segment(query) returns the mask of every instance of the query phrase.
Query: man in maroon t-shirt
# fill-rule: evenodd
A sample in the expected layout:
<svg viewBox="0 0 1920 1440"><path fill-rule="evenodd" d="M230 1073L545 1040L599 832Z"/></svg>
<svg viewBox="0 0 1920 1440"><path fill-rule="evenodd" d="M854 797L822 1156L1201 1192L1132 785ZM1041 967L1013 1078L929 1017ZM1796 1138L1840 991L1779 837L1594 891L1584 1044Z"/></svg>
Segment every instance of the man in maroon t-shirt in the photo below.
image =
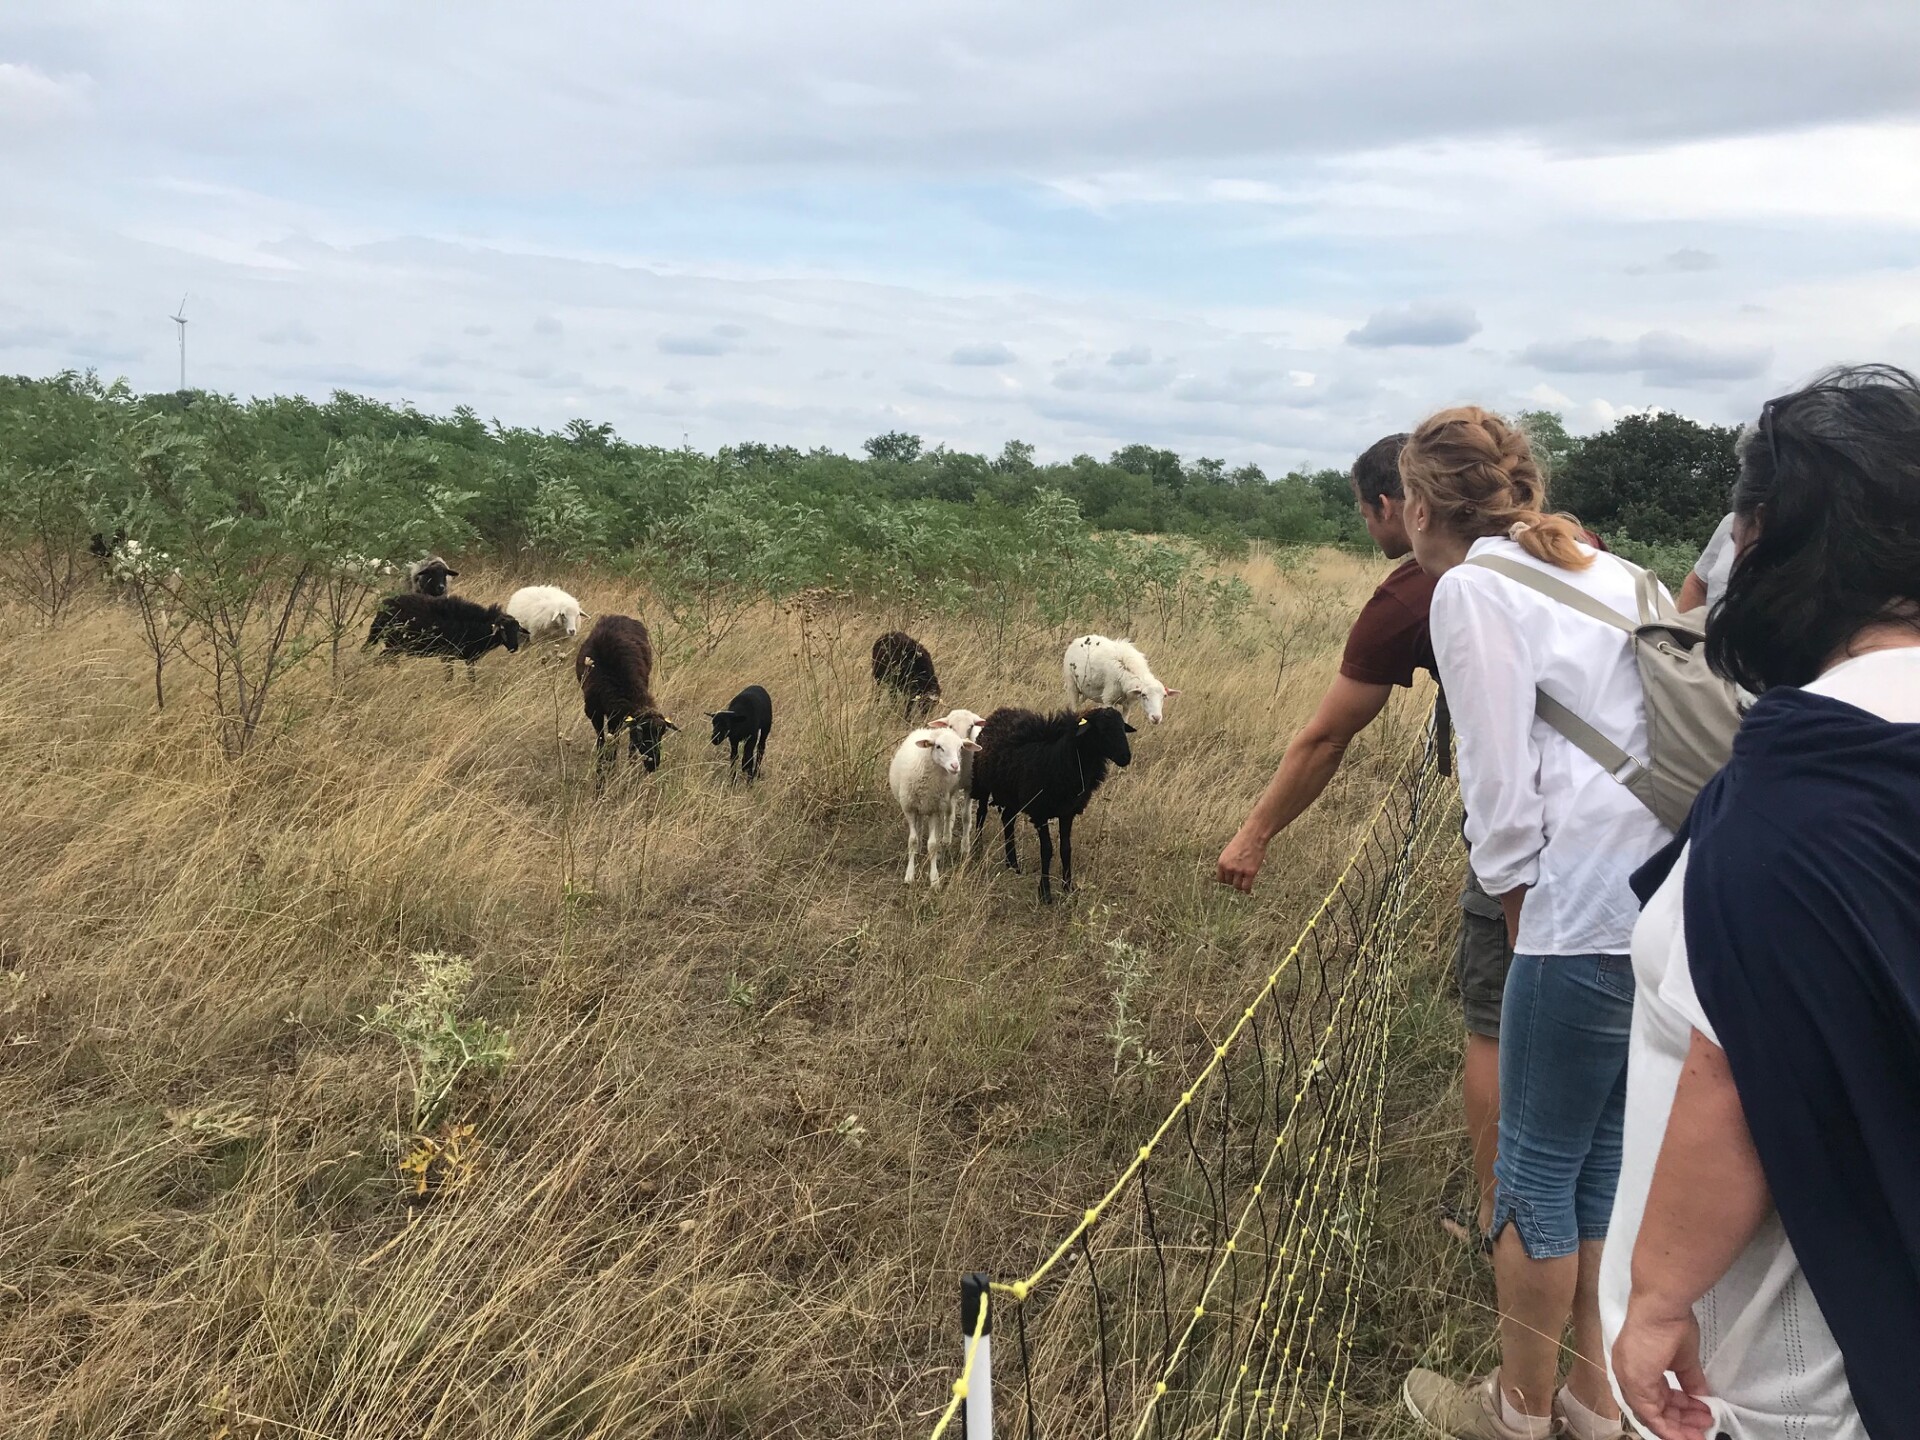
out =
<svg viewBox="0 0 1920 1440"><path fill-rule="evenodd" d="M1403 561L1375 590L1350 629L1338 674L1310 720L1292 739L1271 782L1219 859L1216 878L1242 891L1251 890L1272 839L1316 801L1334 776L1352 739L1379 715L1395 686L1412 687L1417 670L1438 678L1427 617L1436 580L1413 561L1404 523L1398 461L1406 434L1380 439L1354 462L1353 491L1368 533L1386 557ZM1511 956L1502 909L1474 880L1469 867L1454 963L1467 1027L1463 1096L1480 1192L1478 1220L1482 1234L1490 1217L1499 1103L1499 1027L1501 1000Z"/></svg>

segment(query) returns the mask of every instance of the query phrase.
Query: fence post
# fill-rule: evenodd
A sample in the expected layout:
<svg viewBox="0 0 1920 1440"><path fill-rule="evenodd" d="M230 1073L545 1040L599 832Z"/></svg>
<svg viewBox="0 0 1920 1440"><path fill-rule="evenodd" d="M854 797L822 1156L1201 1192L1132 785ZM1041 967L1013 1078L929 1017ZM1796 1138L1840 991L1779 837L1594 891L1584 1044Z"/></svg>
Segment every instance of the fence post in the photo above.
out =
<svg viewBox="0 0 1920 1440"><path fill-rule="evenodd" d="M963 1275L961 1282L961 1303L962 1367L965 1374L971 1356L971 1371L963 1404L964 1440L993 1440L993 1406L991 1360L992 1306L987 1302L991 1276L984 1271ZM973 1337L977 1325L981 1329L976 1351ZM988 1307L984 1325L981 1318L981 1306Z"/></svg>

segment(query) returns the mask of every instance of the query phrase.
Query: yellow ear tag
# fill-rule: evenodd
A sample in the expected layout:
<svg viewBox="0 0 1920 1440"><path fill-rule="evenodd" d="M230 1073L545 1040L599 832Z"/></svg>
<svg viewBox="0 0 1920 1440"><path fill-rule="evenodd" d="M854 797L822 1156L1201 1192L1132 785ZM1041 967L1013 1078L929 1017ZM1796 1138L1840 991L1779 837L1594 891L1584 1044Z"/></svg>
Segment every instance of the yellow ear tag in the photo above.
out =
<svg viewBox="0 0 1920 1440"><path fill-rule="evenodd" d="M1088 723L1087 718L1083 717L1078 721L1079 727L1084 728Z"/></svg>

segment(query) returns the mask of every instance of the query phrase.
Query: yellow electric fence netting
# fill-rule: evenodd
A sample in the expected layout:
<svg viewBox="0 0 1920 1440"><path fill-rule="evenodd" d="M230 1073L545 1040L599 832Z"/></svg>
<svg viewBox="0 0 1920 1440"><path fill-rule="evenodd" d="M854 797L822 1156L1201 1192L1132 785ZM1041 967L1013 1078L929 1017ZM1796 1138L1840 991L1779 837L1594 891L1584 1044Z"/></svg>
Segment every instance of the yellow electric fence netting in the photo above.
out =
<svg viewBox="0 0 1920 1440"><path fill-rule="evenodd" d="M1456 812L1431 732L1394 778L1343 869L1219 1043L1105 1192L1029 1274L993 1285L998 1434L1032 1439L1156 1438L1340 1435L1372 1224L1398 965L1407 930L1428 899L1427 860L1458 833ZM960 1408L967 1375L933 1434L943 1434Z"/></svg>

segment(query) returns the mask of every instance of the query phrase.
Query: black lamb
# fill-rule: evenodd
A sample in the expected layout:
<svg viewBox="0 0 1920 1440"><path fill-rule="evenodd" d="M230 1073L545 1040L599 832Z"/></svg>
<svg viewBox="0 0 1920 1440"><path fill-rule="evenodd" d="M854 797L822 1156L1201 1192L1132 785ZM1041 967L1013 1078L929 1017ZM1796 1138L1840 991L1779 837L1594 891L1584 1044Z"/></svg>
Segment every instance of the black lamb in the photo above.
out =
<svg viewBox="0 0 1920 1440"><path fill-rule="evenodd" d="M722 711L708 713L712 724L711 744L716 745L730 741L730 775L737 766L750 780L756 777L772 725L772 704L768 692L760 685L749 685L741 690Z"/></svg>
<svg viewBox="0 0 1920 1440"><path fill-rule="evenodd" d="M1053 847L1047 821L1059 820L1062 889L1072 892L1072 825L1107 777L1109 765L1128 766L1132 755L1127 736L1135 731L1113 707L1045 714L1004 706L989 715L976 736L982 748L974 758L971 794L977 806L976 825L983 828L989 803L1000 811L1007 866L1018 872L1014 817L1025 814L1038 832L1041 859L1040 900L1051 903L1050 871Z"/></svg>
<svg viewBox="0 0 1920 1440"><path fill-rule="evenodd" d="M623 726L627 731L631 754L638 755L648 773L658 769L665 732L679 729L658 707L650 691L654 658L648 631L640 620L620 615L604 615L597 619L576 652L575 667L586 715L596 730L596 757L602 769L612 761L612 749Z"/></svg>
<svg viewBox="0 0 1920 1440"><path fill-rule="evenodd" d="M470 667L497 645L513 653L527 637L520 624L499 605L485 606L458 597L430 596L409 592L385 597L377 608L365 646L383 644L385 651L463 661Z"/></svg>
<svg viewBox="0 0 1920 1440"><path fill-rule="evenodd" d="M905 717L911 719L917 712L923 715L930 713L942 690L930 654L925 645L903 631L892 631L877 637L872 648L872 674L875 681L905 697Z"/></svg>

